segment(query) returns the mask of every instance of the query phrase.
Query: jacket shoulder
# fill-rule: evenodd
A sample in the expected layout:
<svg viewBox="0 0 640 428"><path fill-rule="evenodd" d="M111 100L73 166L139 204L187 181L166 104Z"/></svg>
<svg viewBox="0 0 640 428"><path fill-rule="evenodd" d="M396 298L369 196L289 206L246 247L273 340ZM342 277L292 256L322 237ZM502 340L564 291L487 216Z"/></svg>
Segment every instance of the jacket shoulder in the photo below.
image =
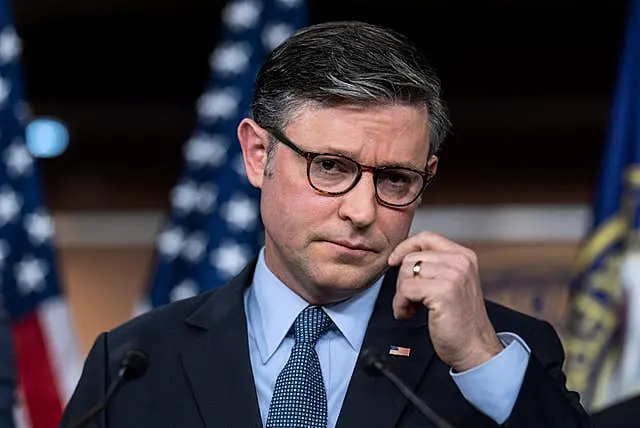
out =
<svg viewBox="0 0 640 428"><path fill-rule="evenodd" d="M490 300L485 300L485 304L489 318L494 322L502 323L503 322L531 325L538 325L548 322L517 310L508 307Z"/></svg>
<svg viewBox="0 0 640 428"><path fill-rule="evenodd" d="M215 289L201 293L195 296L167 304L150 310L118 326L107 332L108 344L110 353L118 348L130 349L137 348L148 348L153 344L167 340L185 328L185 320L208 300L214 298L219 289Z"/></svg>
<svg viewBox="0 0 640 428"><path fill-rule="evenodd" d="M486 300L486 305L488 316L493 325L496 332L507 332L515 334L522 338L532 351L543 361L551 358L564 357L564 350L559 336L553 325L547 321L524 313L491 301Z"/></svg>

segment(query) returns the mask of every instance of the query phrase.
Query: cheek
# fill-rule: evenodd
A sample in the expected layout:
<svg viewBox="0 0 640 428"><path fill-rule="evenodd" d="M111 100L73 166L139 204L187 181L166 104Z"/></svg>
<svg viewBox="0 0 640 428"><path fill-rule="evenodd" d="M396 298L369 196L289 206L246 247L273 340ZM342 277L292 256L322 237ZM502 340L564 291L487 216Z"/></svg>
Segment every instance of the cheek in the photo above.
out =
<svg viewBox="0 0 640 428"><path fill-rule="evenodd" d="M289 236L293 239L299 238L312 232L332 210L335 210L334 198L329 198L318 194L304 181L286 179L279 177L273 177L265 181L262 191L262 206L264 223L266 227L272 226L278 229L280 234Z"/></svg>
<svg viewBox="0 0 640 428"><path fill-rule="evenodd" d="M283 218L288 218L290 227L288 232L292 241L302 241L306 242L313 239L327 229L334 227L337 210L336 199L317 194L312 190L299 193L295 200L286 207L282 207L283 213Z"/></svg>
<svg viewBox="0 0 640 428"><path fill-rule="evenodd" d="M392 245L393 249L398 244L407 238L411 227L415 209L411 209L402 211L384 209L380 211L377 220L378 227L384 234L387 238L388 242Z"/></svg>

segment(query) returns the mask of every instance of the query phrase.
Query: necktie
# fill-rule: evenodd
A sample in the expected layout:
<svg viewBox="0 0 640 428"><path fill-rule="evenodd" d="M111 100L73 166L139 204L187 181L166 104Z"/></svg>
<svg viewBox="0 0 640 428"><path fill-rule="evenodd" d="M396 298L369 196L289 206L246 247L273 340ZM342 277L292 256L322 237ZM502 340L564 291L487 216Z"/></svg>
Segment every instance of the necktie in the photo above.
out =
<svg viewBox="0 0 640 428"><path fill-rule="evenodd" d="M272 399L268 413L266 428L296 427L327 428L327 398L319 361L315 348L316 342L333 324L330 318L320 307L308 306L298 316L293 327L295 342L289 358L277 379Z"/></svg>

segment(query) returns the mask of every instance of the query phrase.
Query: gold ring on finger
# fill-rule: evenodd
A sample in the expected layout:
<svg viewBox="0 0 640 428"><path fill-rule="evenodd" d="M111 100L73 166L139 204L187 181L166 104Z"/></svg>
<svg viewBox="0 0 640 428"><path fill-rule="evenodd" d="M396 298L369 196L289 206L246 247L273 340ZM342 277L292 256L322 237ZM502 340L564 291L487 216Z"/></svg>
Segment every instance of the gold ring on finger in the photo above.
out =
<svg viewBox="0 0 640 428"><path fill-rule="evenodd" d="M417 277L420 275L421 269L421 265L422 261L418 260L420 261L415 262L412 268L413 276L413 277Z"/></svg>

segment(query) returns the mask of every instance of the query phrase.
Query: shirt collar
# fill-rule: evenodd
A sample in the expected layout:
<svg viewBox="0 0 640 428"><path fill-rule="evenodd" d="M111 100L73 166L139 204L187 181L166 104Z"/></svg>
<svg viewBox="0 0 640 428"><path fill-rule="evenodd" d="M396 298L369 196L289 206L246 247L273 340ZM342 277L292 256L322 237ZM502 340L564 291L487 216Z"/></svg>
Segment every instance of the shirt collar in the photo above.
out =
<svg viewBox="0 0 640 428"><path fill-rule="evenodd" d="M382 282L382 278L379 278L373 285L347 300L336 304L323 307L339 330L350 344L354 351L359 352L367 329L368 325Z"/></svg>
<svg viewBox="0 0 640 428"><path fill-rule="evenodd" d="M301 311L310 304L290 289L275 276L266 265L264 257L264 247L259 254L252 285L248 298L249 310L257 315L258 325L252 326L256 340L257 347L263 364L267 362L278 348ZM360 350L382 281L381 277L374 285L345 301L336 304L323 307L341 333L356 352Z"/></svg>

